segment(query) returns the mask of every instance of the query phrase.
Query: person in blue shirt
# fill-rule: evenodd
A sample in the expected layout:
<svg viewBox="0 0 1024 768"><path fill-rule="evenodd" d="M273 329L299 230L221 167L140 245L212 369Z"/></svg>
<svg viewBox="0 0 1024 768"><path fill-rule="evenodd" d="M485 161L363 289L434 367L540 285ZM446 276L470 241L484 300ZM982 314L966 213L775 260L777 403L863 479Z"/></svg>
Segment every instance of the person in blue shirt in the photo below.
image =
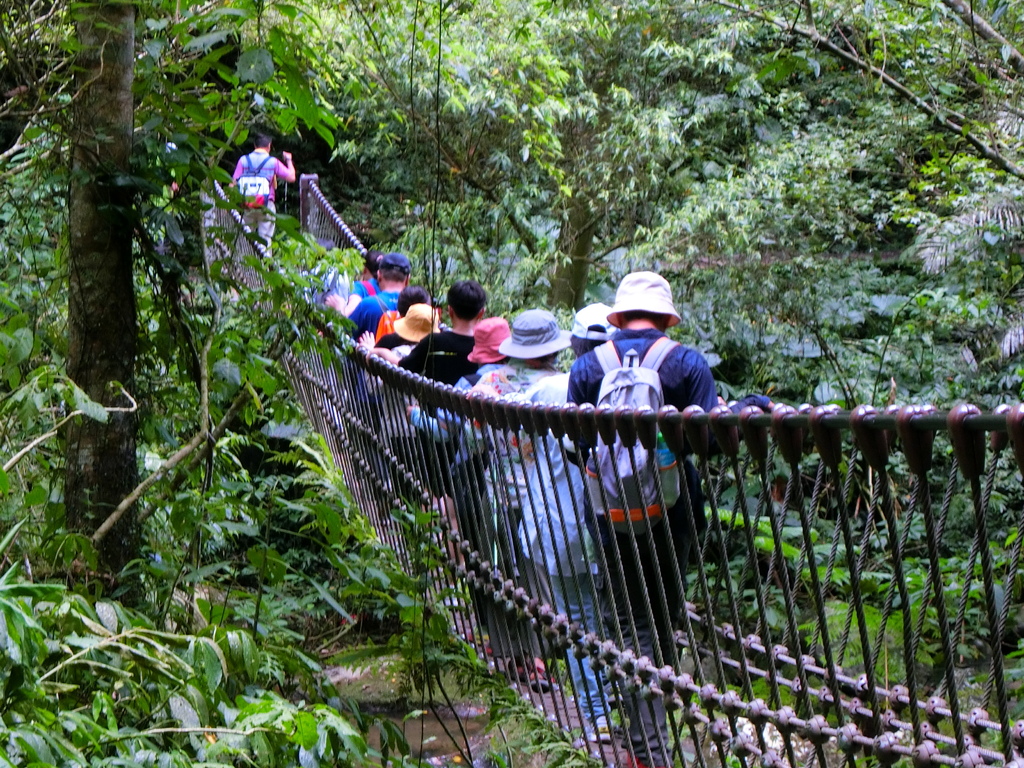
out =
<svg viewBox="0 0 1024 768"><path fill-rule="evenodd" d="M614 612L612 636L624 638L628 646L636 638L636 655L649 657L657 666L678 663L672 635L685 603L682 583L676 574L685 574L692 530L684 492L662 520L645 531L613 531L605 545ZM618 286L615 303L607 319L618 330L607 343L613 344L621 360L629 350L635 350L641 360L654 343L666 335L664 331L680 322L667 280L654 272L638 272L627 275ZM696 350L680 344L671 351L659 370L665 403L681 410L693 404L709 411L719 403L715 382L706 359ZM628 744L635 765L642 768L673 765L665 708L659 697L644 703L637 694L623 691L622 701L628 720ZM568 401L597 405L604 370L594 350L577 359L571 368L568 385ZM704 506L697 474L689 460L683 464L697 531L704 527ZM643 600L645 595L664 595L665 600Z"/></svg>
<svg viewBox="0 0 1024 768"><path fill-rule="evenodd" d="M378 324L384 312L397 309L399 294L408 285L411 271L411 265L408 258L403 254L394 252L383 255L379 260L378 278L379 290L374 296L362 299L348 317L356 325L352 336L357 340L367 331L376 333Z"/></svg>

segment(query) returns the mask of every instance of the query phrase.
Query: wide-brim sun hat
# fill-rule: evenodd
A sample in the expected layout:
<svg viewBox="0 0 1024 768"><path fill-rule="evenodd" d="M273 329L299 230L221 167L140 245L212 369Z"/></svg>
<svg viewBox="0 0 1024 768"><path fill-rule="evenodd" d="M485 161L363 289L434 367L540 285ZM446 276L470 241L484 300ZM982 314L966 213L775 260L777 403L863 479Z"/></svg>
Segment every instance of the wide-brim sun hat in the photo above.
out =
<svg viewBox="0 0 1024 768"><path fill-rule="evenodd" d="M430 305L423 303L410 305L405 316L394 320L394 331L404 339L417 343L431 333L439 330L436 313Z"/></svg>
<svg viewBox="0 0 1024 768"><path fill-rule="evenodd" d="M666 315L669 319L667 327L675 326L682 320L673 303L671 289L666 279L654 272L644 271L627 274L620 283L616 293L615 303L608 317L608 322L621 329L622 314L630 312L642 312L651 314Z"/></svg>
<svg viewBox="0 0 1024 768"><path fill-rule="evenodd" d="M571 333L560 329L553 314L546 310L535 309L525 311L516 317L511 326L511 336L499 345L499 352L506 356L521 359L533 359L547 356L570 346Z"/></svg>
<svg viewBox="0 0 1024 768"><path fill-rule="evenodd" d="M610 307L603 303L595 303L582 308L575 313L571 335L576 338L594 341L608 341L615 328L608 322L608 316L611 311Z"/></svg>
<svg viewBox="0 0 1024 768"><path fill-rule="evenodd" d="M482 319L474 328L474 346L467 359L472 363L481 364L497 363L504 360L507 356L498 351L500 344L511 336L511 330L506 319L498 317Z"/></svg>

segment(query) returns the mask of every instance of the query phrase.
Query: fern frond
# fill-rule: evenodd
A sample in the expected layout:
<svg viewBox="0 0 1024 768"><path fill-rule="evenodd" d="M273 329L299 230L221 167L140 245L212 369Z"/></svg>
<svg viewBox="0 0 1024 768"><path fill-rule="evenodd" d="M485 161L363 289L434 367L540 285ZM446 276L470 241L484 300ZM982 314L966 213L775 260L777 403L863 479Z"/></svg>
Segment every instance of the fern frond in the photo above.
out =
<svg viewBox="0 0 1024 768"><path fill-rule="evenodd" d="M1008 108L1000 113L996 119L996 124L999 130L1005 135L1019 140L1024 141L1024 113L1017 109Z"/></svg>
<svg viewBox="0 0 1024 768"><path fill-rule="evenodd" d="M1019 353L1024 350L1024 316L1019 315L1011 319L1010 326L1004 335L1000 345L1000 350L1002 358L1009 358Z"/></svg>
<svg viewBox="0 0 1024 768"><path fill-rule="evenodd" d="M980 199L973 197L963 205L970 205L969 209L922 230L915 244L911 247L910 252L920 258L926 271L932 273L941 272L955 261L967 262L982 258L985 253L985 239L998 229L1000 238L1012 242L1024 243L1024 202L1008 195Z"/></svg>

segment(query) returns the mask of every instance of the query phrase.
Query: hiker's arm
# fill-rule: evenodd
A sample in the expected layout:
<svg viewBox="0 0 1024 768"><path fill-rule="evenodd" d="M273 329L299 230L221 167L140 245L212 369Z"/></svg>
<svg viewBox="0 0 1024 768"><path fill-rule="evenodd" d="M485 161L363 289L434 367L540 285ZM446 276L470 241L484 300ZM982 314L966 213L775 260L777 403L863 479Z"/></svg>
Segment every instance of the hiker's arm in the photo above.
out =
<svg viewBox="0 0 1024 768"><path fill-rule="evenodd" d="M349 297L346 305L340 310L345 316L349 316L361 302L362 298L356 294L349 295Z"/></svg>
<svg viewBox="0 0 1024 768"><path fill-rule="evenodd" d="M283 180L288 183L294 183L296 180L296 171L293 162L291 152L282 152L282 161L279 165L277 175Z"/></svg>
<svg viewBox="0 0 1024 768"><path fill-rule="evenodd" d="M345 301L343 297L336 293L331 293L324 300L324 304L328 307L347 316L349 314L346 310L346 306L344 302Z"/></svg>

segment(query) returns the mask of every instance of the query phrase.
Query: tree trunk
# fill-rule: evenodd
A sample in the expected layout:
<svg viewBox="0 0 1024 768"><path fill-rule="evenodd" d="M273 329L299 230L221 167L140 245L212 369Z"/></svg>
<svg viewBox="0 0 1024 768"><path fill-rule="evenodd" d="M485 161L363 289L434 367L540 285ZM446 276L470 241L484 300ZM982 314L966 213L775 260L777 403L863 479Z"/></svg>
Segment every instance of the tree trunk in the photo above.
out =
<svg viewBox="0 0 1024 768"><path fill-rule="evenodd" d="M556 268L552 279L549 300L551 307L562 306L575 310L583 305L597 224L597 220L587 202L576 196L572 200L558 238L559 251L569 257L568 261L560 262Z"/></svg>
<svg viewBox="0 0 1024 768"><path fill-rule="evenodd" d="M129 405L114 383L133 389L137 333L137 318L132 269L132 190L120 181L128 176L133 126L133 78L135 6L130 2L100 2L85 2L78 6L77 32L81 48L77 60L77 96L74 103L69 213L68 374L91 399L109 407ZM70 529L90 535L138 482L134 413L110 413L106 423L81 416L68 428L65 493L67 523ZM117 570L137 555L138 531L132 511L100 545L99 557L103 568Z"/></svg>

